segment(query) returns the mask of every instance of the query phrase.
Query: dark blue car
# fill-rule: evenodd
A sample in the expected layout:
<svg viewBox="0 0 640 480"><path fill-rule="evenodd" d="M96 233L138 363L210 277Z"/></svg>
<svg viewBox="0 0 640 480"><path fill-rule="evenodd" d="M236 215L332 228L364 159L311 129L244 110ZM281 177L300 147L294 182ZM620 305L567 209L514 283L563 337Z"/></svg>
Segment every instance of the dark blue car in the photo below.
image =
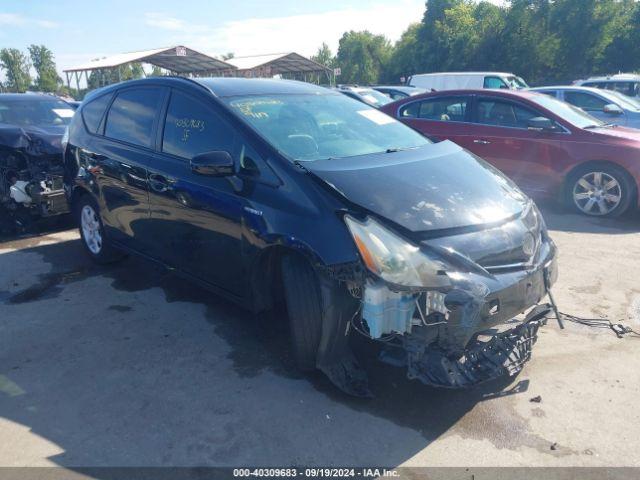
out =
<svg viewBox="0 0 640 480"><path fill-rule="evenodd" d="M61 141L66 128L75 112L69 104L51 95L30 93L28 94L0 94L0 233L22 233L31 229L36 221L44 217L52 218L69 212L63 188L63 165Z"/></svg>
<svg viewBox="0 0 640 480"><path fill-rule="evenodd" d="M407 368L408 376L439 387L466 387L503 375L515 375L528 358L546 310L534 307L523 321L498 334L496 327L539 304L556 277L555 249L537 207L508 179L481 160L451 142L434 143L383 113L334 91L299 82L257 79L190 79L165 77L126 82L97 91L84 101L70 125L65 153L66 191L77 214L85 250L98 262L111 262L131 252L153 259L258 313L274 307L282 297L287 308L293 352L301 370L320 368L342 390L357 395L368 395L366 376L349 348L349 337L360 334L381 344L381 359ZM480 332L489 332L490 340L479 341Z"/></svg>

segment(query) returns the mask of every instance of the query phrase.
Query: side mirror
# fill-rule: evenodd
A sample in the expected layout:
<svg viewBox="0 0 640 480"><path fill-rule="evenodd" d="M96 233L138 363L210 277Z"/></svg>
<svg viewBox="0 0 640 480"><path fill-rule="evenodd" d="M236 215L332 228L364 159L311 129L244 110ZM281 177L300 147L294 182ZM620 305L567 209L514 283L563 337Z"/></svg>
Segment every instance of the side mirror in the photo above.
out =
<svg viewBox="0 0 640 480"><path fill-rule="evenodd" d="M528 129L531 130L540 132L547 131L551 132L556 130L556 127L553 121L545 117L535 117L528 120Z"/></svg>
<svg viewBox="0 0 640 480"><path fill-rule="evenodd" d="M199 154L192 158L190 164L192 172L200 175L220 177L235 175L235 164L230 154L225 151L211 151Z"/></svg>
<svg viewBox="0 0 640 480"><path fill-rule="evenodd" d="M616 116L621 115L624 113L623 111L618 105L614 104L608 104L603 107L603 112L610 115Z"/></svg>

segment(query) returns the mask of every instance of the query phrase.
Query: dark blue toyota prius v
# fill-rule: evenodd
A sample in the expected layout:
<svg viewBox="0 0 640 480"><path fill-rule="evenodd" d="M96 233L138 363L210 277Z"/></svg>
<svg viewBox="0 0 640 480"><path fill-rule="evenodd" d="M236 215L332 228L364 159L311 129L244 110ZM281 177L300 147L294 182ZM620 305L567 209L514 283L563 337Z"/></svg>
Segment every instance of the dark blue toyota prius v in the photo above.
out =
<svg viewBox="0 0 640 480"><path fill-rule="evenodd" d="M429 385L453 388L467 387L502 376L517 375L529 356L549 308L540 304L557 277L554 247L538 209L512 182L482 160L449 141L434 143L383 113L332 90L294 81L232 78L194 79L165 77L121 83L92 93L80 106L65 136L65 190L77 216L84 248L97 263L113 262L128 253L136 253L165 265L258 313L272 308L283 300L289 321L292 351L301 370L319 368L341 389L353 395L369 395L366 375L349 347L349 337L359 334L379 343L381 360L406 369L408 376Z"/></svg>

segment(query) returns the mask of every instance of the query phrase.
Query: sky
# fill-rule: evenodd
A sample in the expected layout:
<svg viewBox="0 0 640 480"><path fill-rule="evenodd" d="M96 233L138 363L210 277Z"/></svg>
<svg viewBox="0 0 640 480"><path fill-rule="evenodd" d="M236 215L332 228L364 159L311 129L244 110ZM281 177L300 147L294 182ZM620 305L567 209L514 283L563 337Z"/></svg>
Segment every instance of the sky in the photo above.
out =
<svg viewBox="0 0 640 480"><path fill-rule="evenodd" d="M340 38L345 31L366 29L377 34L383 34L395 42L410 23L421 21L424 10L424 0L324 0L320 2L304 0L229 0L225 1L187 0L102 0L0 0L0 47L14 47L26 51L29 44L44 44L52 50L59 70L112 54L178 45L184 45L212 56L232 52L238 56L295 51L310 57L324 41L335 53Z"/></svg>

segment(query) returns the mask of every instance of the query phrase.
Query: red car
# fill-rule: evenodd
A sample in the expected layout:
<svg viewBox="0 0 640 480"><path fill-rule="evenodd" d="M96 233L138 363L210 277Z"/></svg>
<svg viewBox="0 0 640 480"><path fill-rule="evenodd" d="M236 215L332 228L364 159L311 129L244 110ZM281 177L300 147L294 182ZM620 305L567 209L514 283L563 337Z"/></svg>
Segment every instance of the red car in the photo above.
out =
<svg viewBox="0 0 640 480"><path fill-rule="evenodd" d="M430 93L411 97L385 105L380 109L431 138L441 140L451 140L489 162L514 180L525 192L535 197L563 199L586 215L617 216L638 204L638 185L640 181L640 130L608 125L577 108L543 94L523 91L460 90Z"/></svg>

